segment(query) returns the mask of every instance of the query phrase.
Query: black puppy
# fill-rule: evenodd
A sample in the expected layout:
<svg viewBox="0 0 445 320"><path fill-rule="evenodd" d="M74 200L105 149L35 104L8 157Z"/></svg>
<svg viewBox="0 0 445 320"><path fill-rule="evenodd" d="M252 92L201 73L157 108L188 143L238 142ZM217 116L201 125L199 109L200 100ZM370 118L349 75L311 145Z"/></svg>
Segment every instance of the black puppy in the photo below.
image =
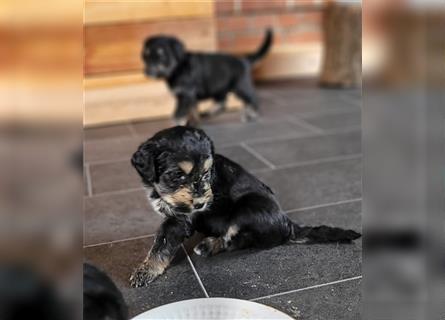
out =
<svg viewBox="0 0 445 320"><path fill-rule="evenodd" d="M215 115L224 111L227 94L233 91L245 104L243 117L244 121L256 119L258 110L258 101L252 81L251 72L253 63L264 57L269 50L272 43L272 30L267 30L266 36L261 46L255 53L240 57L220 53L216 54L188 52L181 41L173 37L165 36L159 36L148 38L145 42L142 53L142 58L145 64L145 73L149 76L166 79L169 87L176 97L177 103L174 118L177 124L181 125L190 124L197 124L199 117L197 110L197 104L200 100L213 99L216 103L214 107L203 116Z"/></svg>
<svg viewBox="0 0 445 320"><path fill-rule="evenodd" d="M266 248L290 242L301 243L349 242L361 236L358 232L328 226L304 227L293 223L281 209L271 189L237 164L222 156L214 153L213 143L203 130L186 127L174 127L159 132L140 146L132 158L132 163L141 178L154 209L166 219L157 233L155 242L144 262L137 268L130 278L131 285L137 287L146 285L164 272L183 241L196 230L207 237L193 249L196 254L204 256L214 255L222 251L228 251L250 247Z"/></svg>
<svg viewBox="0 0 445 320"><path fill-rule="evenodd" d="M83 269L83 320L128 320L128 309L123 298L122 294L107 274L90 264L84 262Z"/></svg>

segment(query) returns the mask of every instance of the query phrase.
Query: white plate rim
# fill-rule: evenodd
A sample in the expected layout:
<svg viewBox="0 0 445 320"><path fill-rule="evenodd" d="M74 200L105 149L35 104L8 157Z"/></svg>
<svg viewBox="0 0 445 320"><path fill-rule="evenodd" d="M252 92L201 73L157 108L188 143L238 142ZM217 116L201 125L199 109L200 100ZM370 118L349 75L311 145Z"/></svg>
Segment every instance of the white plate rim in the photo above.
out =
<svg viewBox="0 0 445 320"><path fill-rule="evenodd" d="M147 316L151 313L159 312L160 309L169 306L185 305L189 304L191 305L198 304L201 302L214 302L218 303L219 302L226 303L231 301L244 304L256 308L266 309L271 313L275 313L281 318L277 318L277 320L295 320L295 319L281 311L267 305L247 300L231 298L221 297L213 297L209 298L200 298L183 300L174 302L159 306L149 310L143 312L137 315L130 320L143 320Z"/></svg>

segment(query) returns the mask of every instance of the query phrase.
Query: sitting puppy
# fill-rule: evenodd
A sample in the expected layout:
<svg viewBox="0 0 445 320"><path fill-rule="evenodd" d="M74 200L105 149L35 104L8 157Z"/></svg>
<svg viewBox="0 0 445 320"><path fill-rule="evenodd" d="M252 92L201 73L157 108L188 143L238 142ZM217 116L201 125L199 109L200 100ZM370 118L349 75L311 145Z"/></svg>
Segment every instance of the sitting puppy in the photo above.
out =
<svg viewBox="0 0 445 320"><path fill-rule="evenodd" d="M264 42L256 52L242 57L237 57L226 54L216 54L188 52L180 41L174 37L160 36L148 38L145 42L142 53L142 58L145 64L145 73L149 76L165 79L170 89L176 97L177 103L174 118L178 125L195 124L199 123L199 116L197 110L197 104L200 100L213 99L216 103L212 109L202 116L215 115L224 111L227 94L233 91L245 104L243 117L245 121L256 119L258 110L258 101L252 81L251 72L253 63L264 57L269 50L272 43L272 30L267 30Z"/></svg>
<svg viewBox="0 0 445 320"><path fill-rule="evenodd" d="M315 243L336 242L347 243L361 236L355 231L325 226L305 227L294 224L281 209L271 189L237 164L221 155L215 154L212 141L202 130L188 127L173 127L159 132L140 146L132 158L132 163L141 177L149 199L153 207L165 220L156 235L154 244L145 260L135 271L130 278L131 285L137 287L146 285L163 273L185 239L191 236L194 231L198 231L207 237L193 249L196 254L204 256L214 255L222 251L229 251L251 247L266 248L290 242L299 243Z"/></svg>

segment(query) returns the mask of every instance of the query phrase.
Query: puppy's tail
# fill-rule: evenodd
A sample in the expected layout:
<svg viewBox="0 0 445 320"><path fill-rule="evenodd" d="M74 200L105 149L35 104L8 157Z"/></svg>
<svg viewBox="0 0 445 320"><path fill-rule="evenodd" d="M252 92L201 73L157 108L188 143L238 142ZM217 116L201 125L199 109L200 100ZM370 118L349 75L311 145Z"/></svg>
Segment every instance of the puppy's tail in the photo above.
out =
<svg viewBox="0 0 445 320"><path fill-rule="evenodd" d="M352 230L346 230L341 228L325 226L326 225L318 226L300 226L294 223L293 223L292 227L292 231L290 239L290 242L295 243L307 244L316 243L328 243L332 242L343 243L349 243L352 241L361 237L361 234L356 232Z"/></svg>
<svg viewBox="0 0 445 320"><path fill-rule="evenodd" d="M246 57L248 61L252 64L256 62L265 56L268 52L272 44L273 40L273 33L271 28L266 29L266 34L262 44L256 52L249 54Z"/></svg>

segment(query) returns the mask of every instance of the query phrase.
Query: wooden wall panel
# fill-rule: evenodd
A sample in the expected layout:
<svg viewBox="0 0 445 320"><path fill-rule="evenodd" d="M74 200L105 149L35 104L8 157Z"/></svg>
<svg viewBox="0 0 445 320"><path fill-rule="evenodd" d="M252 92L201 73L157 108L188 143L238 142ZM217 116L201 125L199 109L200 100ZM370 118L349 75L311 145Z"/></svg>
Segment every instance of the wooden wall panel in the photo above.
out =
<svg viewBox="0 0 445 320"><path fill-rule="evenodd" d="M94 0L87 0L85 3L85 11L84 20L86 25L99 24L105 24L131 22L142 21L169 19L173 20L181 18L202 17L211 17L213 14L213 1L179 1L175 0L151 1L120 0L116 1L108 0L104 1Z"/></svg>
<svg viewBox="0 0 445 320"><path fill-rule="evenodd" d="M200 18L196 19L191 19L122 24L85 26L85 72L86 76L104 73L109 73L124 72L142 70L142 63L140 57L141 50L144 39L149 36L159 34L169 34L174 35L183 40L188 48L194 50L213 51L216 47L216 42L214 20L211 18Z"/></svg>
<svg viewBox="0 0 445 320"><path fill-rule="evenodd" d="M124 122L135 120L162 118L171 118L174 108L175 100L163 81L159 81L147 80L146 82L129 85L95 88L91 88L85 91L85 102L84 125L88 127ZM230 94L227 105L228 109L239 109L243 103ZM213 101L205 101L199 104L200 110L204 110L212 105Z"/></svg>

